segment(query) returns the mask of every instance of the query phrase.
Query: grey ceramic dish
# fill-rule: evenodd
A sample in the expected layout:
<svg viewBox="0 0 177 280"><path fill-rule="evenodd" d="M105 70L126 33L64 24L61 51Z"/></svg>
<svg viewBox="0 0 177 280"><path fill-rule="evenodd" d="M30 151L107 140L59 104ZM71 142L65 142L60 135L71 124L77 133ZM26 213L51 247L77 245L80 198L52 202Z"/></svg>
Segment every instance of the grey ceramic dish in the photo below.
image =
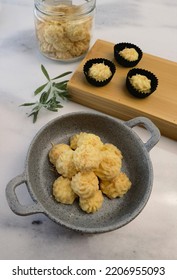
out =
<svg viewBox="0 0 177 280"><path fill-rule="evenodd" d="M12 211L19 215L29 215L37 213L42 213L46 215L55 222L68 228L78 231L88 233L101 233L111 231L119 228L125 225L134 219L144 208L150 196L153 182L153 173L152 164L149 156L149 152L159 140L160 134L156 126L148 119L143 117L138 117L124 122L103 114L79 112L65 115L55 119L43 127L34 138L31 144L27 155L24 173L12 179L8 184L6 188L6 195L8 203ZM48 153L51 148L51 143L69 143L70 136L81 131L94 133L100 136L103 142L108 142L114 144L122 151L123 157L123 170L129 177L132 182L132 188L121 198L110 200L107 198L104 199L103 207L97 212L93 214L87 214L80 209L77 201L72 205L66 205L58 203L54 200L51 194L51 187L56 175L51 169L51 165L48 159ZM26 183L29 192L34 202L32 205L28 206L21 205L16 193L16 188L23 183ZM145 144L132 128L138 125L143 125L151 135L149 139Z"/></svg>

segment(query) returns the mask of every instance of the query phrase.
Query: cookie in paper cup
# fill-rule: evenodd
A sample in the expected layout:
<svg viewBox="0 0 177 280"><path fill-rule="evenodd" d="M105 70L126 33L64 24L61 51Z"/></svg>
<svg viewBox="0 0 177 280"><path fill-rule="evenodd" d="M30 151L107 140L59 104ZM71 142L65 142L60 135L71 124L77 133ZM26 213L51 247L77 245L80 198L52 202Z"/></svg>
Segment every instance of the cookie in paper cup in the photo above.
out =
<svg viewBox="0 0 177 280"><path fill-rule="evenodd" d="M115 73L116 69L116 68L113 62L107 59L103 58L93 58L95 59L91 59L86 62L83 68L83 71L88 82L94 86L99 87L101 87L107 85L111 80Z"/></svg>
<svg viewBox="0 0 177 280"><path fill-rule="evenodd" d="M119 64L124 67L133 67L137 65L142 58L143 54L142 50L136 45L131 43L122 42L115 45L114 46L114 57L118 64Z"/></svg>
<svg viewBox="0 0 177 280"><path fill-rule="evenodd" d="M128 73L126 79L126 86L129 92L129 93L138 98L145 98L152 94L156 89L158 85L158 80L156 76L151 72L147 70L139 68L132 68Z"/></svg>

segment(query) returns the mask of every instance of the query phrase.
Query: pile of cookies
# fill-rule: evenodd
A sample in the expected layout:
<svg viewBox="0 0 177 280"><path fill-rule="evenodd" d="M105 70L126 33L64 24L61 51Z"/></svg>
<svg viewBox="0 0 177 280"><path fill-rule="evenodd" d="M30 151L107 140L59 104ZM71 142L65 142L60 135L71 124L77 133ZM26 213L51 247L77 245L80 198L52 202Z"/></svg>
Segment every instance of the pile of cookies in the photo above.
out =
<svg viewBox="0 0 177 280"><path fill-rule="evenodd" d="M126 174L121 171L123 157L121 152L115 145L108 143L104 144L101 140L100 137L92 133L81 132L72 136L69 144L61 143L53 145L49 153L49 160L54 166L59 175L59 176L54 182L52 186L52 193L56 201L66 204L71 204L78 198L81 209L88 213L93 213L101 208L104 200L104 194L110 199L121 197L130 189L131 183Z"/></svg>
<svg viewBox="0 0 177 280"><path fill-rule="evenodd" d="M66 60L76 58L81 56L87 52L89 48L91 37L92 28L93 22L93 17L89 15L83 16L76 16L83 11L79 11L79 7L72 5L63 5L53 6L53 10L47 12L56 15L54 16L43 16L43 18L36 17L35 22L36 29L36 33L39 45L40 51L45 55L51 58L58 60Z"/></svg>

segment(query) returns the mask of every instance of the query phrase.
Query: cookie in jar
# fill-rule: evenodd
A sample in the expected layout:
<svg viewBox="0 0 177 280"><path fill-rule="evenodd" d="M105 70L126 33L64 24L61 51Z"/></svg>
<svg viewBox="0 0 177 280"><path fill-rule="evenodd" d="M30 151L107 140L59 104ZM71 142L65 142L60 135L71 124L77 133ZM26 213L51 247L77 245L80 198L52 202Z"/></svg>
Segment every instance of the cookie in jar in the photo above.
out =
<svg viewBox="0 0 177 280"><path fill-rule="evenodd" d="M34 10L35 20L35 27L37 40L39 49L41 53L47 57L55 60L64 61L72 61L84 57L88 50L90 46L94 22L94 17L96 4L96 0L68 0L64 1L58 0L35 0L35 6Z"/></svg>

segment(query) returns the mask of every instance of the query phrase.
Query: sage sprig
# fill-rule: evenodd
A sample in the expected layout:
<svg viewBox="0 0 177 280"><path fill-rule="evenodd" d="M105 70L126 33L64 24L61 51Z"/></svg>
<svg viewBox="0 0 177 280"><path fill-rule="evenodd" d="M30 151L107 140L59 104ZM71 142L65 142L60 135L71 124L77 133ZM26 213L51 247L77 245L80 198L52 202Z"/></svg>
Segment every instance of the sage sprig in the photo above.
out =
<svg viewBox="0 0 177 280"><path fill-rule="evenodd" d="M46 69L43 65L41 65L41 69L45 77L46 77L47 81L46 83L38 87L34 92L35 96L40 94L40 97L38 101L29 103L24 103L19 106L33 106L31 113L27 116L32 116L33 118L33 122L34 124L37 120L37 119L39 112L42 108L44 108L50 111L57 112L59 108L62 108L63 106L60 101L62 99L64 100L69 98L69 96L67 88L67 84L68 80L65 80L58 82L56 80L60 79L73 72L69 71L62 74L51 79Z"/></svg>

